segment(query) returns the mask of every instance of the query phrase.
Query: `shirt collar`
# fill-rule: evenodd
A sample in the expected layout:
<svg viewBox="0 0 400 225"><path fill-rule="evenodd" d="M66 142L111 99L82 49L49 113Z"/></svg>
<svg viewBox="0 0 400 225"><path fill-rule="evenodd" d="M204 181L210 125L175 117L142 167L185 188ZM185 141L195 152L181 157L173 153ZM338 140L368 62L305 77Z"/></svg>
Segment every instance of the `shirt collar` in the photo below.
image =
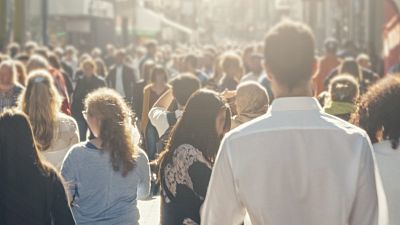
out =
<svg viewBox="0 0 400 225"><path fill-rule="evenodd" d="M278 98L274 100L270 108L270 111L274 112L275 111L305 111L309 110L314 111L321 111L322 109L319 103L316 98L310 97L284 97L282 98Z"/></svg>

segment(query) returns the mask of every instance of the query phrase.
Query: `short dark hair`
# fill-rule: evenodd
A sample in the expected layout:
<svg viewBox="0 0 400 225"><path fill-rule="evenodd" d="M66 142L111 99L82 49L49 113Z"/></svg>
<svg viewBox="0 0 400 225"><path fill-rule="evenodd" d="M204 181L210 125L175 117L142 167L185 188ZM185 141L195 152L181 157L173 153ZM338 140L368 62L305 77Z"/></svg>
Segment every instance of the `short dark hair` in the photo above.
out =
<svg viewBox="0 0 400 225"><path fill-rule="evenodd" d="M168 73L166 69L161 65L158 64L157 66L156 64L151 73L151 82L155 82L157 77L161 75L166 83L167 81L168 83Z"/></svg>
<svg viewBox="0 0 400 225"><path fill-rule="evenodd" d="M286 86L290 89L292 89L297 85L309 81L312 76L314 60L315 60L315 44L313 32L311 30L308 26L302 23L285 20L274 27L269 31L265 39L265 47L264 51L266 67L275 75L274 78L281 84Z"/></svg>
<svg viewBox="0 0 400 225"><path fill-rule="evenodd" d="M176 100L180 105L185 106L188 100L193 93L200 89L201 85L199 79L194 76L190 74L181 74L171 82L173 94Z"/></svg>
<svg viewBox="0 0 400 225"><path fill-rule="evenodd" d="M194 68L197 68L198 62L198 57L194 54L187 54L184 59L184 63L187 65L189 65Z"/></svg>

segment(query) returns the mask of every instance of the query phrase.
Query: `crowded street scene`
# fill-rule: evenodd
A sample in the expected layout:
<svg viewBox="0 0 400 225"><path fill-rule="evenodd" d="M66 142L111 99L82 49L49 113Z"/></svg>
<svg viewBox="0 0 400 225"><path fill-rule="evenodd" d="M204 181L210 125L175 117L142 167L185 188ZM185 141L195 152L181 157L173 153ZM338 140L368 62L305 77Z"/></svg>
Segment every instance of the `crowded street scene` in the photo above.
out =
<svg viewBox="0 0 400 225"><path fill-rule="evenodd" d="M0 225L285 225L400 225L400 0L0 0Z"/></svg>

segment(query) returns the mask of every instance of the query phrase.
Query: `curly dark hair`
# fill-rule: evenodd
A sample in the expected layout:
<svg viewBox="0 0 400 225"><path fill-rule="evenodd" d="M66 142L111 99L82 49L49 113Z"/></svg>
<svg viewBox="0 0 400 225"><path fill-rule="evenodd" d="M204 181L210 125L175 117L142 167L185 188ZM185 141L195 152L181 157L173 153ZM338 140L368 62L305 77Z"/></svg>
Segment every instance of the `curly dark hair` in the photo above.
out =
<svg viewBox="0 0 400 225"><path fill-rule="evenodd" d="M364 95L362 97L358 111L352 117L353 123L358 125L362 128L366 130L372 142L376 143L382 140L391 140L393 149L397 149L399 147L400 131L400 76L388 76L369 88L368 92Z"/></svg>

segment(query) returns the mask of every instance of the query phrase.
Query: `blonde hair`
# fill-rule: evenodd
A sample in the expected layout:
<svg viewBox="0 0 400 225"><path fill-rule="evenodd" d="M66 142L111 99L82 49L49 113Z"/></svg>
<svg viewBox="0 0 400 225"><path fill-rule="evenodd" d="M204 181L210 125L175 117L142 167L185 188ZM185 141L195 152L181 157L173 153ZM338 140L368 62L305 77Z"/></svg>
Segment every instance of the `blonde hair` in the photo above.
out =
<svg viewBox="0 0 400 225"><path fill-rule="evenodd" d="M11 76L11 80L12 84L16 84L18 80L17 79L17 74L18 76L17 72L18 72L14 61L12 60L7 60L0 62L0 69L2 69L4 67L8 68L11 72L12 73Z"/></svg>
<svg viewBox="0 0 400 225"><path fill-rule="evenodd" d="M57 116L60 110L62 99L54 85L53 77L45 70L35 70L29 74L26 88L20 97L19 105L22 111L27 114L32 125L34 135L38 142L40 150L45 151L50 147L54 136L56 126Z"/></svg>
<svg viewBox="0 0 400 225"><path fill-rule="evenodd" d="M96 60L91 59L93 58L88 58L84 60L83 60L81 64L80 65L81 69L83 70L86 65L90 65L93 69L95 73L97 70L97 65L95 61Z"/></svg>
<svg viewBox="0 0 400 225"><path fill-rule="evenodd" d="M114 171L121 171L122 175L125 176L136 166L136 150L134 146L130 128L130 123L132 115L131 111L124 100L116 91L106 88L101 88L89 94L88 95L85 100L85 106L88 116L97 118L100 122L100 133L98 138L100 138L102 142L102 149L110 152L111 162Z"/></svg>
<svg viewBox="0 0 400 225"><path fill-rule="evenodd" d="M243 63L241 58L237 53L233 52L226 52L222 57L221 63L221 67L224 73L229 75L232 75L228 73L234 69L235 70L240 70L240 71L243 76L244 70Z"/></svg>

